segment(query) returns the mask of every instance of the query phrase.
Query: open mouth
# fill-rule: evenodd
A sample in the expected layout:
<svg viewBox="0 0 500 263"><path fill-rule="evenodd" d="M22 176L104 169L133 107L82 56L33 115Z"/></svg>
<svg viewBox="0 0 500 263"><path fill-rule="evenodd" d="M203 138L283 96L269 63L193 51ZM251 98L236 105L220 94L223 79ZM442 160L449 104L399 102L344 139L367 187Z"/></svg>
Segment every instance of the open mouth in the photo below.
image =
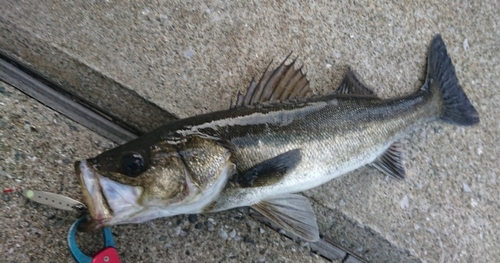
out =
<svg viewBox="0 0 500 263"><path fill-rule="evenodd" d="M109 208L103 195L99 175L94 169L93 167L87 164L87 161L77 161L75 164L75 169L77 177L80 183L81 189L84 197L84 201L88 209L93 220L89 222L88 226L97 229L103 227L106 223L112 216L112 212Z"/></svg>
<svg viewBox="0 0 500 263"><path fill-rule="evenodd" d="M154 197L149 199L143 197L144 187L129 185L116 181L108 177L107 174L102 173L86 160L75 163L75 171L81 187L85 203L92 219L84 227L83 231L89 231L108 226L120 224L139 223L151 220L156 218L176 215L181 214L190 214L203 212L205 207L215 201L226 184L229 177L234 171L234 164L228 161L221 171L219 178L215 183L206 189L199 189L191 180L188 173L185 174L186 178L186 187L189 193L180 200L176 200L172 202Z"/></svg>
<svg viewBox="0 0 500 263"><path fill-rule="evenodd" d="M123 184L117 182L99 174L99 172L85 160L80 162L75 162L75 170L80 183L85 202L93 220L89 223L88 230L97 229L109 225L133 222L134 215L144 208L138 202L142 192L142 188Z"/></svg>

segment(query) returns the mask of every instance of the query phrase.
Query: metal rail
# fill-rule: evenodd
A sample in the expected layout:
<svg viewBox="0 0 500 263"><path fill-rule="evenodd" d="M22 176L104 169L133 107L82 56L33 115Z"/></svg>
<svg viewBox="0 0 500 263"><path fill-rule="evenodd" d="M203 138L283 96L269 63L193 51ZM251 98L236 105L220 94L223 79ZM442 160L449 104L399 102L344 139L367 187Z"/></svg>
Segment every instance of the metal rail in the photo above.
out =
<svg viewBox="0 0 500 263"><path fill-rule="evenodd" d="M28 73L24 71L22 67L17 67L3 59L0 59L0 79L8 83L17 89L48 107L80 124L84 126L106 138L119 144L123 144L133 139L137 138L138 135L118 124L120 122L114 122L114 118L110 115L91 107L81 99L62 90L62 88L54 89L55 83L49 86L38 80L42 77L33 77L33 72Z"/></svg>
<svg viewBox="0 0 500 263"><path fill-rule="evenodd" d="M127 142L140 136L139 132L127 129L127 124L122 121L112 117L112 115L101 111L91 106L83 100L74 96L68 92L38 75L32 70L23 67L11 59L4 60L6 57L0 54L0 79L6 82L27 95L59 113L86 127L104 137L118 144L122 144ZM309 247L313 253L315 253L326 259L333 261L340 261L344 263L366 263L368 261L337 244L327 237L321 234L322 238L316 242L309 243ZM275 224L265 217L255 212L251 212L250 216L256 220L266 225L275 231L299 243L301 239L291 233L283 231Z"/></svg>

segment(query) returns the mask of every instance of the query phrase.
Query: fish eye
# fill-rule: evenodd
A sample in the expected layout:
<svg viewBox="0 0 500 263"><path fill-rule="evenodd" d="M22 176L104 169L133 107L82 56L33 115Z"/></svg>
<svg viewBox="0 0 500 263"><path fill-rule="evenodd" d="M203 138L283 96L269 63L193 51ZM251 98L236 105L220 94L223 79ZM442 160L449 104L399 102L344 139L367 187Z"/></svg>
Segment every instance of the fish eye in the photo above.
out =
<svg viewBox="0 0 500 263"><path fill-rule="evenodd" d="M130 153L122 156L121 164L122 166L122 170L124 174L130 177L136 177L140 175L145 169L145 165L143 157L140 154L136 153Z"/></svg>

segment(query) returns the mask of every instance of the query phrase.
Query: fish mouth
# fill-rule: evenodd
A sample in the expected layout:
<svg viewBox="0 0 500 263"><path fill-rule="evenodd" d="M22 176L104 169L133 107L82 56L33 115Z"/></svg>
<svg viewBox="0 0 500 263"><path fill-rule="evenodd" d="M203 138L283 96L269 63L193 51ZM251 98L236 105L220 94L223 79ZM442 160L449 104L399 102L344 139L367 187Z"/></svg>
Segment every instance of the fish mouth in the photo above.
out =
<svg viewBox="0 0 500 263"><path fill-rule="evenodd" d="M88 221L82 229L88 231L98 229L110 225L126 221L133 213L140 211L143 207L137 203L142 193L142 188L121 184L99 174L97 170L85 160L75 162L75 171L81 187L85 203L92 219Z"/></svg>
<svg viewBox="0 0 500 263"><path fill-rule="evenodd" d="M81 229L90 231L91 230L98 229L106 225L107 221L112 218L112 212L106 202L101 189L102 189L99 178L99 175L92 166L88 165L87 160L75 162L75 172L80 184L84 199L84 203L86 204L92 220L87 221L85 226Z"/></svg>
<svg viewBox="0 0 500 263"><path fill-rule="evenodd" d="M85 203L92 219L81 225L82 227L81 231L89 231L108 226L120 224L139 223L151 220L156 218L176 215L181 214L189 214L200 213L210 204L215 201L226 184L229 178L235 169L234 164L228 161L222 170L217 182L204 190L198 189L197 185L192 182L186 170L186 187L189 191L186 197L169 204L163 200L143 200L142 195L144 191L143 186L134 186L126 185L108 178L105 174L100 174L98 170L87 160L75 162L75 171L81 187Z"/></svg>

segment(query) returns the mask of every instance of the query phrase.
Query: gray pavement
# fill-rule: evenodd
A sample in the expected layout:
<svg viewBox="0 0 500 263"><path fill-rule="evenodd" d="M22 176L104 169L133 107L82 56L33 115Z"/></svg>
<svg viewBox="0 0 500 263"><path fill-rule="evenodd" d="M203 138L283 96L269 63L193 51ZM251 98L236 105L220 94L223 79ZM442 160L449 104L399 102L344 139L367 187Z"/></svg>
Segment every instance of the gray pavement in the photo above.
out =
<svg viewBox="0 0 500 263"><path fill-rule="evenodd" d="M322 232L373 262L393 261L438 262L500 262L499 238L500 232L498 163L499 117L500 37L499 2L492 0L473 4L468 1L426 2L401 1L376 5L373 1L305 2L276 2L171 1L167 3L106 1L78 3L71 2L8 1L0 6L0 50L23 61L76 94L89 100L146 131L176 116L184 117L226 108L238 90L243 91L251 78L260 74L271 59L279 61L292 50L308 73L312 87L319 95L337 85L347 66L352 66L384 98L405 94L417 89L423 81L428 44L435 33L442 34L462 85L480 114L481 122L477 127L462 128L436 122L421 127L407 136L403 142L408 179L403 182L392 180L369 168L365 168L306 193L314 202ZM209 261L238 262L265 260L272 262L290 261L303 262L323 260L310 255L307 249L258 225L252 228L246 218L240 219L236 210L200 217L193 224L185 217L156 220L149 224L113 227L121 254L126 261ZM95 155L112 144L28 99L2 83L1 106L1 187L29 187L56 192L79 198L71 161ZM0 253L10 261L69 261L64 242L65 231L73 219L70 214L48 210L14 195L3 195L0 203L2 231ZM236 236L223 241L224 232L231 233L234 228ZM165 117L150 101L168 112ZM217 223L211 230L209 216ZM203 225L199 230L195 226L199 221ZM254 242L245 242L246 235Z"/></svg>

